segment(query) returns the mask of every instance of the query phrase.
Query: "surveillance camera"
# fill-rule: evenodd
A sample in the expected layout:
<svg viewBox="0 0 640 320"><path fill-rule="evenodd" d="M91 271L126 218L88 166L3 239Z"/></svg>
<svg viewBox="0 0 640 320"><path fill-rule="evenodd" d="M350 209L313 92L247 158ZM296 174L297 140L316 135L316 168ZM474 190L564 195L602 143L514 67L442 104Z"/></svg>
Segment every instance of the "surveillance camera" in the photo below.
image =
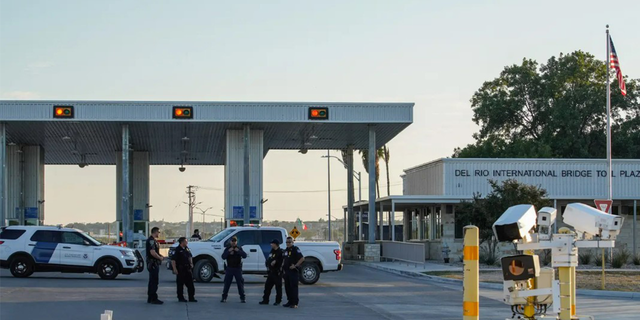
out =
<svg viewBox="0 0 640 320"><path fill-rule="evenodd" d="M557 210L554 208L548 207L544 207L538 211L538 216L537 220L538 230L539 239L549 240L552 234L551 227L556 222Z"/></svg>
<svg viewBox="0 0 640 320"><path fill-rule="evenodd" d="M550 227L556 222L557 210L554 208L548 207L544 207L538 211L538 215L537 222L538 226L543 226Z"/></svg>
<svg viewBox="0 0 640 320"><path fill-rule="evenodd" d="M510 242L518 240L530 241L529 231L536 225L536 211L533 205L517 205L508 208L493 225L494 236L495 235L499 242Z"/></svg>
<svg viewBox="0 0 640 320"><path fill-rule="evenodd" d="M86 166L88 165L84 163L81 163L77 165L81 168L87 167Z"/></svg>
<svg viewBox="0 0 640 320"><path fill-rule="evenodd" d="M299 153L304 154L306 154L308 150L306 149L301 149L300 148Z"/></svg>
<svg viewBox="0 0 640 320"><path fill-rule="evenodd" d="M180 167L179 168L180 173L181 172L185 172L186 168L182 166Z"/></svg>
<svg viewBox="0 0 640 320"><path fill-rule="evenodd" d="M567 206L563 214L564 223L574 227L575 231L580 235L589 238L594 236L598 236L602 239L608 239L615 240L620 231L621 230L624 218L620 216L609 214L587 205L580 203L572 203Z"/></svg>

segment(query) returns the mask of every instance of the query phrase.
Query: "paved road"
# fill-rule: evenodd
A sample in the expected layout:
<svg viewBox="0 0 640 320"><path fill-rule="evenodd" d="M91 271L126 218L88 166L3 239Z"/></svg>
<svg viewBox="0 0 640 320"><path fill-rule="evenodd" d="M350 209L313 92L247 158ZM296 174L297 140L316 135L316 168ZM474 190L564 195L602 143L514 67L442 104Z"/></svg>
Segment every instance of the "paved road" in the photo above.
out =
<svg viewBox="0 0 640 320"><path fill-rule="evenodd" d="M264 278L259 276L246 276L247 304L241 304L233 286L227 304L219 303L222 287L219 281L206 284L196 283L197 303L179 303L176 298L174 278L168 270L162 270L159 294L166 304L160 306L146 304L147 272L129 276L120 276L117 280L105 281L94 275L47 273L36 274L26 279L18 279L11 277L7 270L0 270L0 320L11 319L63 319L76 320L99 319L99 314L106 309L114 310L114 320L141 319L151 316L155 319L177 320L227 318L233 314L238 319L273 319L277 317L294 317L306 319L461 319L460 303L462 294L459 288L444 286L419 279L408 278L387 273L362 266L349 265L341 272L323 274L317 285L301 286L301 302L299 310L272 306L263 306L256 304L261 298ZM597 319L635 319L640 312L637 301L620 301L610 300L590 308L605 316ZM496 300L499 295L495 292L485 292L486 297L481 298L481 319L503 319L510 316L508 307ZM595 302L581 299L580 303L589 304Z"/></svg>

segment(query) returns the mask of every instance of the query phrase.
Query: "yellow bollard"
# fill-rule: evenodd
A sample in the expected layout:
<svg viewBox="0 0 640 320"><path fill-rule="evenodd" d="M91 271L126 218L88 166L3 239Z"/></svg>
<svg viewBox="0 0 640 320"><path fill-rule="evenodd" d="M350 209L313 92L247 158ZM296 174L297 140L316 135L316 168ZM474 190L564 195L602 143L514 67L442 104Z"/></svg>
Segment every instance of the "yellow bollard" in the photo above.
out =
<svg viewBox="0 0 640 320"><path fill-rule="evenodd" d="M571 305L572 301L571 292L572 284L571 267L559 267L560 298L561 302L560 307L560 320L571 320L572 307Z"/></svg>
<svg viewBox="0 0 640 320"><path fill-rule="evenodd" d="M575 267L571 267L571 314L575 319L576 311L576 304L577 306L576 297L576 283L577 285L576 276L576 269Z"/></svg>
<svg viewBox="0 0 640 320"><path fill-rule="evenodd" d="M523 314L526 320L527 319L535 319L535 306L536 298L534 297L527 297L526 299L527 303L524 308L524 310ZM529 282L529 289L537 289L536 279L532 278ZM536 253L532 250L526 250L525 249L524 254L529 255L533 255Z"/></svg>
<svg viewBox="0 0 640 320"><path fill-rule="evenodd" d="M463 253L464 257L463 290L463 320L479 320L479 229L475 226L464 226L464 246Z"/></svg>

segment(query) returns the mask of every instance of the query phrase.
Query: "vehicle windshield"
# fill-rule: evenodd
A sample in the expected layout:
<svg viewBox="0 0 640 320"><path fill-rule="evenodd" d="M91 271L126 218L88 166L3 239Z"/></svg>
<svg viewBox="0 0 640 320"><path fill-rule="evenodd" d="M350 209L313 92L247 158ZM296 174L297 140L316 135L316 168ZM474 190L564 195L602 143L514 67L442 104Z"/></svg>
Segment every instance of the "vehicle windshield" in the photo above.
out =
<svg viewBox="0 0 640 320"><path fill-rule="evenodd" d="M94 245L99 246L103 244L99 241L90 236L88 233L84 232L82 232L82 235Z"/></svg>
<svg viewBox="0 0 640 320"><path fill-rule="evenodd" d="M235 230L233 229L225 229L220 232L216 234L206 241L219 242L221 241L229 235Z"/></svg>

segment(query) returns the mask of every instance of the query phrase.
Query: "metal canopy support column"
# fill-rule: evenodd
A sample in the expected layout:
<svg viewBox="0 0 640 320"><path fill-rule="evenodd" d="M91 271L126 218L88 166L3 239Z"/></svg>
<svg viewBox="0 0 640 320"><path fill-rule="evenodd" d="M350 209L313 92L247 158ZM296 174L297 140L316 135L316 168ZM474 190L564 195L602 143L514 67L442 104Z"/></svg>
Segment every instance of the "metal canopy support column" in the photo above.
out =
<svg viewBox="0 0 640 320"><path fill-rule="evenodd" d="M248 225L250 222L250 166L250 125L245 123L244 128L244 185L243 183L244 189L244 225Z"/></svg>
<svg viewBox="0 0 640 320"><path fill-rule="evenodd" d="M392 199L391 210L391 241L395 241L395 203Z"/></svg>
<svg viewBox="0 0 640 320"><path fill-rule="evenodd" d="M0 123L0 226L5 226L5 222L7 215L7 182L6 159L6 126L4 123Z"/></svg>
<svg viewBox="0 0 640 320"><path fill-rule="evenodd" d="M633 253L634 257L637 257L637 244L636 240L637 236L637 231L636 227L637 219L637 200L634 200L633 211Z"/></svg>
<svg viewBox="0 0 640 320"><path fill-rule="evenodd" d="M354 187L353 150L353 146L349 145L347 148L347 155L346 159L347 167L347 175L348 191L347 208L348 212L347 216L348 220L346 223L345 237L346 237L348 243L352 243L355 239L355 228L354 203Z"/></svg>
<svg viewBox="0 0 640 320"><path fill-rule="evenodd" d="M424 236L424 220L423 209L418 209L417 212L417 216L418 226L417 230L418 236L418 240L423 240Z"/></svg>
<svg viewBox="0 0 640 320"><path fill-rule="evenodd" d="M130 200L130 153L129 130L129 126L125 124L122 127L122 170L120 173L122 176L122 197L121 206L123 230L123 239L127 244L128 247L132 247L133 235L133 227L130 223L131 219Z"/></svg>
<svg viewBox="0 0 640 320"><path fill-rule="evenodd" d="M362 227L362 208L363 207L359 206L359 210L358 217L359 221L358 222L358 239L359 241L363 240L362 237L363 232Z"/></svg>
<svg viewBox="0 0 640 320"><path fill-rule="evenodd" d="M403 213L403 237L402 242L406 242L410 239L411 225L411 212L409 209L405 209Z"/></svg>
<svg viewBox="0 0 640 320"><path fill-rule="evenodd" d="M379 238L380 240L384 240L384 208L383 203L382 201L380 205L379 218Z"/></svg>
<svg viewBox="0 0 640 320"><path fill-rule="evenodd" d="M376 137L375 126L369 126L369 135L368 164L369 188L368 207L368 224L369 234L368 241L371 245L376 243L375 239L376 207L376 171L375 167L376 145Z"/></svg>

